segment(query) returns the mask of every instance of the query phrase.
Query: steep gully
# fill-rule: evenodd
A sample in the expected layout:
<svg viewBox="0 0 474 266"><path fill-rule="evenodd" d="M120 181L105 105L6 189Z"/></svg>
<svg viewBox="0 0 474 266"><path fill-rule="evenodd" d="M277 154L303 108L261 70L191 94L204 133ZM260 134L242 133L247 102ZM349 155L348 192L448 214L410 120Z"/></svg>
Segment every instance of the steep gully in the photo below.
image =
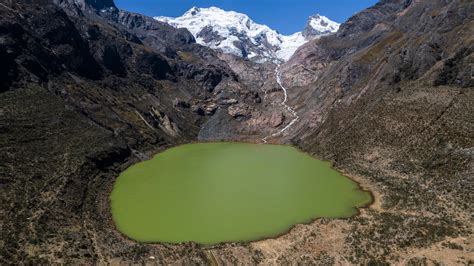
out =
<svg viewBox="0 0 474 266"><path fill-rule="evenodd" d="M267 143L268 139L274 137L275 137L281 134L287 130L291 127L298 121L299 117L296 111L291 107L287 104L288 99L288 95L287 90L283 84L282 85L281 77L279 69L280 69L280 65L279 65L275 68L275 72L276 80L278 84L284 93L284 98L281 104L285 108L292 114L294 118L293 119L290 123L283 128L277 132L267 136L262 139L263 143Z"/></svg>

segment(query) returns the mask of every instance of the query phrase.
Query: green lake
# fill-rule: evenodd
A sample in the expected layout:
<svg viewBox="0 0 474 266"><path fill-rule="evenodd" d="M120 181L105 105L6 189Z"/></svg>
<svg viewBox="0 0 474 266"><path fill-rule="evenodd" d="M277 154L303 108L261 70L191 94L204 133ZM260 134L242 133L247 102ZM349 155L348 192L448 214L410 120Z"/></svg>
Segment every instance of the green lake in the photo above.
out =
<svg viewBox="0 0 474 266"><path fill-rule="evenodd" d="M156 155L153 159L131 166L118 177L111 195L112 214L118 230L130 238L142 242L154 242L177 243L192 241L202 244L215 244L223 242L237 242L257 240L281 235L297 224L309 222L318 217L349 217L357 213L357 208L371 203L371 194L361 190L355 182L332 169L330 163L318 160L289 146L221 142L215 143L188 144L169 149Z"/></svg>

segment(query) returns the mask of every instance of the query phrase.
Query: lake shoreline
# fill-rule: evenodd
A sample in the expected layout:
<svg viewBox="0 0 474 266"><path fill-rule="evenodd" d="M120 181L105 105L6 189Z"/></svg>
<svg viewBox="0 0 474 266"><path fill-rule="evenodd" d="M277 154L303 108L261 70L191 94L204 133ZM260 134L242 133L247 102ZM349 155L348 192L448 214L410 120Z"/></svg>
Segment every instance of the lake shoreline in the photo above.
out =
<svg viewBox="0 0 474 266"><path fill-rule="evenodd" d="M340 220L344 220L353 218L362 214L362 210L371 208L379 204L380 200L379 192L374 193L371 188L373 188L365 178L350 175L346 172L335 168L333 163L327 160L322 160L314 155L304 151L297 146L289 144L263 143L256 141L228 141L224 140L220 141L194 141L163 146L146 159L144 160L132 160L126 163L122 172L126 171L127 169L135 164L151 160L156 156L169 149L184 145L195 144L229 143L244 144L270 145L277 146L286 146L294 149L298 152L325 163L329 163L330 168L336 171L356 184L357 190L370 194L370 202L364 204L359 206L353 206L357 213L349 216L333 217L329 218L325 217L318 217L312 218L307 222L302 222L296 223L283 232L273 236L241 241L226 241L214 244L203 244L191 241L189 241L178 243L172 243L160 241L151 241L149 242L136 240L119 231L110 211L109 213L115 230L123 237L135 243L139 243L149 245L180 246L183 245L196 245L204 249L212 249L221 247L227 245L235 245L255 243L261 241L279 238L290 233L297 225L309 225L321 219ZM108 208L111 212L111 202L110 196L118 177L117 175L111 184L109 195L109 204ZM147 152L149 155L151 152Z"/></svg>

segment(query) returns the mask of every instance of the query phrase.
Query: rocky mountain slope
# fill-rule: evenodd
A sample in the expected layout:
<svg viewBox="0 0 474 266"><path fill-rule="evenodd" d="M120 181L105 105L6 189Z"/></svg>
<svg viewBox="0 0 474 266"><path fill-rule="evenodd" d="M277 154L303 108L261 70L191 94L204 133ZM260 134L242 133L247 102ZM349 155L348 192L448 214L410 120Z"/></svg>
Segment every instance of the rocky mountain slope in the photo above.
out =
<svg viewBox="0 0 474 266"><path fill-rule="evenodd" d="M288 36L281 34L265 25L257 24L246 15L231 11L225 11L217 7L203 8L194 7L178 18L162 17L155 17L155 19L168 23L178 28L186 28L195 36L197 43L222 51L222 52L232 54L258 62L269 61L287 61L296 50L296 49L308 41L337 31L339 24L321 15L315 15L310 17L303 32L298 32Z"/></svg>
<svg viewBox="0 0 474 266"><path fill-rule="evenodd" d="M197 139L203 123L217 111L232 119L231 113L241 120L246 116L228 108L236 103L258 109L258 88L252 89L238 81L239 77L209 48L196 44L193 36L187 30L178 30L166 24L141 15L118 10L111 1L56 0L32 1L0 1L0 85L0 184L1 264L20 263L81 263L104 262L116 257L124 261L132 261L149 249L139 244L131 242L116 232L109 214L108 196L115 174L134 161L143 160L160 149ZM184 246L171 249L167 254L178 254L190 246ZM246 138L236 129L233 134Z"/></svg>
<svg viewBox="0 0 474 266"><path fill-rule="evenodd" d="M384 0L352 17L334 34L311 41L299 48L293 57L278 69L270 62L259 64L200 45L188 30L176 28L142 15L119 10L111 0L0 0L0 196L0 264L172 264L349 264L472 264L474 245L472 214L474 123L473 65L474 7L469 0ZM299 120L281 134L268 138L268 142L292 144L313 155L333 162L335 166L374 194L374 204L351 219L320 219L309 224L299 225L283 236L251 243L232 243L203 247L190 243L180 245L142 244L129 240L116 230L110 214L109 196L116 176L129 166L173 145L199 140L241 140L257 142L288 126L294 115L281 104L284 98L282 86L287 89L287 105L297 112Z"/></svg>
<svg viewBox="0 0 474 266"><path fill-rule="evenodd" d="M281 67L283 83L289 88L289 102L297 111L302 120L287 133L287 138L305 150L335 162L335 166L362 178L367 186L380 193L380 209L368 209L357 221L347 223L353 236L345 238L347 251L354 256L362 254L369 261L387 261L395 255L412 258L411 262L443 262L447 264L463 264L473 260L472 212L474 200L471 193L474 183L473 167L474 127L473 110L474 102L473 85L474 4L469 1L391 1L385 0L351 18L343 24L337 34L309 42L298 50L291 60Z"/></svg>

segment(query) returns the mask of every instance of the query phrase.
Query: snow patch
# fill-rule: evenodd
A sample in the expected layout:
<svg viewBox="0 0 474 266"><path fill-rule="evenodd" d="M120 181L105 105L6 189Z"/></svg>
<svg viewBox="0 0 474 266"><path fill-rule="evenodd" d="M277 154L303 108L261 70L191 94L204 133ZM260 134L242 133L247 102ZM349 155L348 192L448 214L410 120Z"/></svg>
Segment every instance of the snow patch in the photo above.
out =
<svg viewBox="0 0 474 266"><path fill-rule="evenodd" d="M313 29L319 32L324 33L329 32L327 33L337 32L340 26L341 25L331 20L324 16L317 14L317 15L310 17L309 24Z"/></svg>

